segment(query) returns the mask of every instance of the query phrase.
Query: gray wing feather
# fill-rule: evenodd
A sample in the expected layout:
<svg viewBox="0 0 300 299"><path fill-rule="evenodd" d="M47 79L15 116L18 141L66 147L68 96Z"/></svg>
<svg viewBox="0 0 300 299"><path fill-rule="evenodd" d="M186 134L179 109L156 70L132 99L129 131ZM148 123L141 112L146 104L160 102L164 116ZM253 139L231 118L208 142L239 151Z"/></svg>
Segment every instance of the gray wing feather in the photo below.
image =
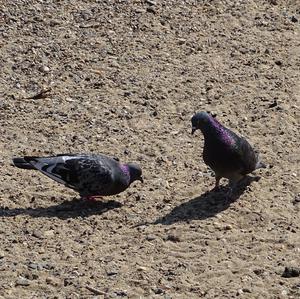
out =
<svg viewBox="0 0 300 299"><path fill-rule="evenodd" d="M246 174L251 172L256 169L256 167L258 160L258 155L246 139L242 137L239 138L239 142L237 145L237 150L239 154L240 160L243 166L243 174Z"/></svg>
<svg viewBox="0 0 300 299"><path fill-rule="evenodd" d="M89 194L94 192L98 193L103 191L111 185L113 181L113 172L110 164L112 159L103 155L58 155L60 156L48 157L25 157L26 161L50 178L56 181L80 192Z"/></svg>

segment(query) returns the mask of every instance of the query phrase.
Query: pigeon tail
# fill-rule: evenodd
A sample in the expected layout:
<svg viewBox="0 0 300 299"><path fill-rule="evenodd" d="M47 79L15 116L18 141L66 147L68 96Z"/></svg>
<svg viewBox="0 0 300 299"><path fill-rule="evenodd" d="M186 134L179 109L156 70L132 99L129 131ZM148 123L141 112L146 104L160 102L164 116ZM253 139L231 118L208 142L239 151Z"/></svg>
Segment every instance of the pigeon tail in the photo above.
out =
<svg viewBox="0 0 300 299"><path fill-rule="evenodd" d="M13 158L13 165L19 168L24 169L34 169L36 168L29 163L23 158L16 157L18 158Z"/></svg>
<svg viewBox="0 0 300 299"><path fill-rule="evenodd" d="M262 163L264 162L258 161L256 165L255 169L264 168L268 167L265 165L267 164Z"/></svg>

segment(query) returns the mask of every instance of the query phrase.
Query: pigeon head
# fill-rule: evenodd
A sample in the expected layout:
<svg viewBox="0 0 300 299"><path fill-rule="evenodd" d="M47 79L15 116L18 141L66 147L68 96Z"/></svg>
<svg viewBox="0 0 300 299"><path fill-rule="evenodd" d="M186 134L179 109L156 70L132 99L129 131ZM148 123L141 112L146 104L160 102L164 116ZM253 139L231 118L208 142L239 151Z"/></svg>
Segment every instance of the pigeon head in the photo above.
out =
<svg viewBox="0 0 300 299"><path fill-rule="evenodd" d="M209 127L212 121L212 116L209 114L205 112L199 112L194 115L191 120L192 124L192 133L193 135L195 131L199 129L203 132L205 129Z"/></svg>
<svg viewBox="0 0 300 299"><path fill-rule="evenodd" d="M128 168L130 177L130 183L134 182L134 181L138 180L142 182L143 182L142 171L142 170L139 165L138 165L134 163L129 163L127 164Z"/></svg>

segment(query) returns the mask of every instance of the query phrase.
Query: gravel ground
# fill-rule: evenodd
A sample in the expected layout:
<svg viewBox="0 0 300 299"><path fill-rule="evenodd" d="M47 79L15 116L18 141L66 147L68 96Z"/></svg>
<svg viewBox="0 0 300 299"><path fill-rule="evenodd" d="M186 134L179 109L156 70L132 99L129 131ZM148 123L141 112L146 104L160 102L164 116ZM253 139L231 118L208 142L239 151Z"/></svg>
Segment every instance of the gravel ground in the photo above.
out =
<svg viewBox="0 0 300 299"><path fill-rule="evenodd" d="M0 2L0 66L0 137L1 163L0 251L0 298L236 298L300 298L300 200L299 168L300 86L300 5L298 0L285 1L281 0L145 1L8 0ZM44 155L77 152L98 152L118 157L123 161L136 161L143 167L145 184L134 183L128 191L93 204L81 201L76 194L36 172L17 169L11 166L11 156ZM261 178L240 191L234 201L227 201L223 192L211 193L215 180L201 158L203 139L200 133L191 136L190 118L193 113L201 110L213 112L228 127L246 137L259 151L268 168L256 172Z"/></svg>

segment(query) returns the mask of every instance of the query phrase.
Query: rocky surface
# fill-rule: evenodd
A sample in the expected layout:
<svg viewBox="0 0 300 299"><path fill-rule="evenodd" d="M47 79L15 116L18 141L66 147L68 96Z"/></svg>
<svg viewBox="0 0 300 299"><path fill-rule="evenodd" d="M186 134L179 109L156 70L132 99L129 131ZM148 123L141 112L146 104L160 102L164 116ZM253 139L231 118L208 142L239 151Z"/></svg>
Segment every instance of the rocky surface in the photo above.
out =
<svg viewBox="0 0 300 299"><path fill-rule="evenodd" d="M281 277L287 267L300 268L299 144L300 68L299 4L295 1L272 0L234 1L82 1L17 1L7 0L0 5L1 64L0 87L0 165L1 206L0 211L0 298L292 298L300 298L299 277ZM127 191L94 204L82 202L73 192L37 173L14 168L10 164L11 156L57 154L72 152L98 152L118 157L123 161L135 161L143 165L145 184L136 183ZM245 136L259 151L268 168L257 172L261 179L252 183L233 201L226 200L223 192L210 193L214 180L201 158L203 139L201 135L190 136L190 119L193 112L210 110L228 127Z"/></svg>

